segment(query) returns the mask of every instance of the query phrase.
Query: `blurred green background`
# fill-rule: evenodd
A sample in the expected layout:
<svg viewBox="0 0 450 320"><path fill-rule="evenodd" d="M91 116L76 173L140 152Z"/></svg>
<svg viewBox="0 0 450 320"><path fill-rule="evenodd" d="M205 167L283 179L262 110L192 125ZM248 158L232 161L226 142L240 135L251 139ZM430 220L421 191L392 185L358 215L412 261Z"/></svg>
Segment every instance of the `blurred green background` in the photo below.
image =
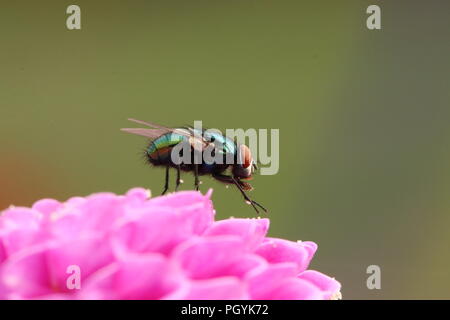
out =
<svg viewBox="0 0 450 320"><path fill-rule="evenodd" d="M257 176L253 181L255 188L251 195L270 209L271 236L314 241L320 245L312 267L335 277L343 284L343 295L345 299L450 298L450 214L450 1L270 1L266 0L214 1L2 1L0 13L1 48L0 53L0 207L31 204L41 197L65 198L101 191L121 193L134 186L148 187L157 195L163 188L164 171L147 167L140 157L146 139L121 133L118 128L131 126L125 119L132 117L172 126L188 124L201 119L206 126L217 128L280 128L280 172L273 176ZM214 188L213 198L218 218L255 216L254 210L244 204L239 193L208 178L203 178L202 190ZM74 2L82 8L82 30L69 31L66 27L66 7ZM382 8L382 30L372 32L366 28L366 7L376 3ZM368 290L366 268L371 264L380 265L382 290ZM191 188L192 178L185 178L184 188Z"/></svg>

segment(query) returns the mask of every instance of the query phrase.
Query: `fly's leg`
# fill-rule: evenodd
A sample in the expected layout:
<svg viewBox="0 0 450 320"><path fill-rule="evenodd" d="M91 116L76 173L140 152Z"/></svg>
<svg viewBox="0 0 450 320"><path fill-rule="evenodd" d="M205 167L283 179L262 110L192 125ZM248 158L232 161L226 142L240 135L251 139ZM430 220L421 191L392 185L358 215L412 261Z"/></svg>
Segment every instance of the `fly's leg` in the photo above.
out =
<svg viewBox="0 0 450 320"><path fill-rule="evenodd" d="M246 201L247 202L251 204L257 213L259 213L257 206L261 208L263 211L267 213L267 209L257 202L249 198L248 196L243 189L241 185L235 178L231 176L232 179L234 183L238 188Z"/></svg>
<svg viewBox="0 0 450 320"><path fill-rule="evenodd" d="M223 183L234 184L233 180L231 176L225 175L218 173L213 173L212 176L217 180L223 182Z"/></svg>
<svg viewBox="0 0 450 320"><path fill-rule="evenodd" d="M199 176L198 173L198 165L196 164L194 164L194 169L195 183L195 187L197 192L199 189L199 184L200 184L198 176Z"/></svg>
<svg viewBox="0 0 450 320"><path fill-rule="evenodd" d="M264 212L267 212L267 209L265 208L257 202L249 198L242 187L240 181L233 177L234 176L230 176L219 174L213 174L214 178L225 183L228 183L236 185L236 186L239 190L243 196L246 202L252 205L252 206L259 215L259 211L257 207L261 208Z"/></svg>
<svg viewBox="0 0 450 320"><path fill-rule="evenodd" d="M179 186L180 185L182 181L181 180L181 170L179 164L177 167L177 175L176 184L175 191L177 191Z"/></svg>
<svg viewBox="0 0 450 320"><path fill-rule="evenodd" d="M165 180L165 184L164 189L161 195L164 195L167 191L169 187L169 166L166 166Z"/></svg>

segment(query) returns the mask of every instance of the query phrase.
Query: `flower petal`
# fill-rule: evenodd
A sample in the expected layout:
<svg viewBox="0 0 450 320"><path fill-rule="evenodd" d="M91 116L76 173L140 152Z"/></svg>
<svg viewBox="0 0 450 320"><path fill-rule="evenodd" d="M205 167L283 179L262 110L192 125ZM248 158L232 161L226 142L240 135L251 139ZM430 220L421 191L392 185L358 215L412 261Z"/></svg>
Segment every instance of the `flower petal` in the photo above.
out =
<svg viewBox="0 0 450 320"><path fill-rule="evenodd" d="M42 227L42 213L39 212L33 209L18 207L6 209L0 217L0 261L6 259L6 257L27 247L41 242L46 238L45 231Z"/></svg>
<svg viewBox="0 0 450 320"><path fill-rule="evenodd" d="M317 248L316 244L312 242L294 242L282 239L272 238L268 238L256 249L256 253L265 258L269 263L289 262L293 262L297 264L298 272L306 270Z"/></svg>
<svg viewBox="0 0 450 320"><path fill-rule="evenodd" d="M218 236L207 238L197 238L186 242L179 246L173 253L172 258L177 261L184 270L187 275L193 279L202 279L230 275L236 270L234 266L244 255L244 250L241 239L235 236Z"/></svg>
<svg viewBox="0 0 450 320"><path fill-rule="evenodd" d="M283 280L269 292L267 292L263 299L274 300L319 300L323 299L322 292L315 286L309 282L301 279L295 278L288 278Z"/></svg>
<svg viewBox="0 0 450 320"><path fill-rule="evenodd" d="M166 300L233 300L248 299L248 295L246 291L246 285L238 279L233 277L221 277L208 280L196 280L184 283L184 287L173 293L165 297Z"/></svg>
<svg viewBox="0 0 450 320"><path fill-rule="evenodd" d="M114 261L112 250L108 242L101 235L96 235L77 239L77 241L69 241L59 242L49 247L46 253L46 257L51 278L54 287L61 291L68 291L67 287L68 269L69 266L76 266L80 268L82 280L86 279L94 272L104 266L109 264ZM86 255L87 251L95 254Z"/></svg>
<svg viewBox="0 0 450 320"><path fill-rule="evenodd" d="M266 266L268 267L255 269L254 272L250 273L248 277L249 292L251 299L269 299L271 296L273 291L278 287L280 282L287 278L295 278L297 271L297 267L295 263L288 262L286 263L279 263Z"/></svg>
<svg viewBox="0 0 450 320"><path fill-rule="evenodd" d="M7 299L22 299L31 298L52 293L52 289L51 278L48 271L45 252L46 248L42 246L36 246L32 248L23 250L23 251L11 257L2 265L0 282L7 294Z"/></svg>
<svg viewBox="0 0 450 320"><path fill-rule="evenodd" d="M94 274L88 281L81 297L87 299L159 299L177 289L182 279L181 273L177 272L167 259L163 255L157 254L137 255L129 254L126 260L122 260L110 265Z"/></svg>
<svg viewBox="0 0 450 320"><path fill-rule="evenodd" d="M32 204L32 209L40 212L44 214L48 215L58 210L62 205L60 202L54 199L42 199Z"/></svg>
<svg viewBox="0 0 450 320"><path fill-rule="evenodd" d="M133 200L139 203L142 203L151 198L151 194L150 190L142 188L131 188L126 194L127 199L133 201Z"/></svg>
<svg viewBox="0 0 450 320"><path fill-rule="evenodd" d="M210 224L212 223L210 212L206 211L201 207L193 208L191 205L192 210L181 211L163 206L157 206L153 205L136 212L135 218L122 221L116 228L112 237L115 248L120 251L124 248L136 252L158 252L168 254L179 244L188 239L196 235ZM205 219L205 215L210 217Z"/></svg>
<svg viewBox="0 0 450 320"><path fill-rule="evenodd" d="M235 235L240 237L247 248L252 251L261 244L264 238L267 233L269 226L269 219L240 219L232 218L215 222L211 227L206 230L204 234L205 236L226 235Z"/></svg>
<svg viewBox="0 0 450 320"><path fill-rule="evenodd" d="M208 194L204 196L200 192L190 191L180 191L182 192L173 193L163 197L159 197L152 199L151 205L169 208L179 211L182 216L186 219L193 220L194 232L196 234L201 234L205 230L213 223L215 212Z"/></svg>
<svg viewBox="0 0 450 320"><path fill-rule="evenodd" d="M298 278L309 282L314 285L320 290L322 295L321 299L331 299L334 295L338 295L340 291L341 286L339 282L334 279L319 272L314 270L306 270L299 275Z"/></svg>

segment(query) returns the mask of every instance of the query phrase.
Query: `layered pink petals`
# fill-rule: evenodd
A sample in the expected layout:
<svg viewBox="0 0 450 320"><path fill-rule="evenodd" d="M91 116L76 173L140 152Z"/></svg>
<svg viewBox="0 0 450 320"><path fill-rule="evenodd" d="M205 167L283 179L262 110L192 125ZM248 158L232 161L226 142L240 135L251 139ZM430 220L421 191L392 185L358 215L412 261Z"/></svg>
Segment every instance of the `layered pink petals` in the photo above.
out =
<svg viewBox="0 0 450 320"><path fill-rule="evenodd" d="M304 242L298 241L299 242L294 242L282 239L268 238L257 248L256 253L263 257L268 261L272 263L289 262L296 263L298 272L304 271L308 266L317 248L316 244L308 241Z"/></svg>
<svg viewBox="0 0 450 320"><path fill-rule="evenodd" d="M177 289L184 280L181 273L171 261L161 254L151 254L130 254L124 259L120 259L92 275L86 283L86 289L81 291L79 297L85 299L161 299Z"/></svg>
<svg viewBox="0 0 450 320"><path fill-rule="evenodd" d="M0 214L0 299L9 299L329 299L339 297L340 283L318 271L306 270L318 246L312 242L298 242L266 237L269 226L269 219L228 219L214 222L214 210L210 199L211 191L204 195L197 192L181 192L150 199L148 190L135 187L122 196L109 193L100 193L85 197L75 197L63 202L50 199L39 200L31 208L11 207ZM73 279L78 279L78 286L70 285Z"/></svg>

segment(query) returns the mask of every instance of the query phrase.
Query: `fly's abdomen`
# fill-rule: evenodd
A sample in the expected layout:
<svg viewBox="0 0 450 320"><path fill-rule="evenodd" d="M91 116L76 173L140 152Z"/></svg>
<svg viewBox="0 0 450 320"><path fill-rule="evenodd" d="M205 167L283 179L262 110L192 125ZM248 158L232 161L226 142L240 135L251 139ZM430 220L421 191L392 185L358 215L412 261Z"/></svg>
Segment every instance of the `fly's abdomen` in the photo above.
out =
<svg viewBox="0 0 450 320"><path fill-rule="evenodd" d="M169 164L171 161L171 152L173 147L181 142L187 140L187 137L176 133L168 133L163 135L152 141L147 149L146 153L148 158L150 162L156 165L163 164Z"/></svg>

